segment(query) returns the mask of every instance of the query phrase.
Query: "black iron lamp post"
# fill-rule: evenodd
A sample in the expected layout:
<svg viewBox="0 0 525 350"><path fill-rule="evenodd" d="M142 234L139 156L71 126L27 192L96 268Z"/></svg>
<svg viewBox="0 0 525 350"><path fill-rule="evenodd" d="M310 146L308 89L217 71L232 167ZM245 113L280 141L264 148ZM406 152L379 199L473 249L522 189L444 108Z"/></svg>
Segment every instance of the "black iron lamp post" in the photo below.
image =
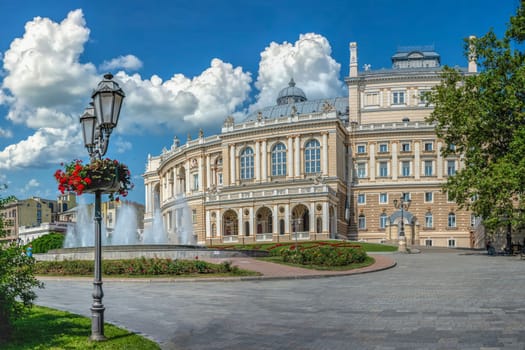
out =
<svg viewBox="0 0 525 350"><path fill-rule="evenodd" d="M401 210L401 222L399 236L399 246L398 251L401 252L406 252L406 240L404 228L404 211L406 211L410 208L411 201L410 199L406 199L405 193L403 193L399 200L395 199L394 199L393 203L395 208Z"/></svg>
<svg viewBox="0 0 525 350"><path fill-rule="evenodd" d="M83 133L84 143L92 161L96 159L100 159L106 154L112 129L117 126L119 116L123 100L125 96L123 91L113 79L113 75L109 73L104 75L104 79L99 84L92 94L93 101L80 118ZM91 335L90 339L94 341L101 341L106 339L104 335L104 314L105 308L102 302L103 295L101 269L102 256L101 251L101 197L103 189L95 190L95 213L94 217L95 225L95 251L93 293L93 303L91 307L92 317Z"/></svg>

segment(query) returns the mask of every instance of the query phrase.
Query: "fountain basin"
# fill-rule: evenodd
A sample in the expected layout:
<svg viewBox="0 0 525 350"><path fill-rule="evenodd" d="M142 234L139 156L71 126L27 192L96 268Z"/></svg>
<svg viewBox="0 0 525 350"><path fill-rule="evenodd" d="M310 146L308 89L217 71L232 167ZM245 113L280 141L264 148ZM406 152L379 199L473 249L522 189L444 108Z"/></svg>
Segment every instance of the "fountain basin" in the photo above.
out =
<svg viewBox="0 0 525 350"><path fill-rule="evenodd" d="M191 260L201 258L220 258L243 257L260 257L269 256L268 252L253 250L226 250L207 248L202 246L184 245L156 244L140 244L138 245L115 245L102 247L102 259L107 260L132 259L137 258L163 258ZM38 261L88 260L94 260L94 247L78 247L76 248L66 248L51 250L47 253L43 254L33 254L34 258Z"/></svg>

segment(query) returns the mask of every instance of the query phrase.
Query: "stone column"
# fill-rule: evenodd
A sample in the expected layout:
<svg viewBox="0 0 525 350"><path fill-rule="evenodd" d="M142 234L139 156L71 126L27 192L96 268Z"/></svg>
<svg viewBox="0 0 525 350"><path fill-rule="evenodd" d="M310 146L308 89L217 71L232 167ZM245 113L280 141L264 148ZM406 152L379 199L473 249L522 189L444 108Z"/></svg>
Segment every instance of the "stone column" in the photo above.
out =
<svg viewBox="0 0 525 350"><path fill-rule="evenodd" d="M250 230L250 234L251 236L255 236L256 232L255 221L254 215L254 211L253 207L250 207L249 210L249 214Z"/></svg>
<svg viewBox="0 0 525 350"><path fill-rule="evenodd" d="M370 160L369 169L369 173L370 181L375 181L376 177L376 163L375 144L373 143L372 142L369 146L369 154Z"/></svg>
<svg viewBox="0 0 525 350"><path fill-rule="evenodd" d="M295 159L294 163L295 173L295 177L299 177L300 175L300 157L301 153L300 140L300 136L298 135L296 136L295 137L295 147L294 151Z"/></svg>
<svg viewBox="0 0 525 350"><path fill-rule="evenodd" d="M211 161L211 156L209 155L210 154L206 155L206 178L205 183L207 188L210 188L214 181L212 181Z"/></svg>
<svg viewBox="0 0 525 350"><path fill-rule="evenodd" d="M310 234L314 234L316 231L315 212L315 205L312 201L312 203L310 203L309 228L309 232Z"/></svg>
<svg viewBox="0 0 525 350"><path fill-rule="evenodd" d="M443 158L441 154L442 144L442 142L438 142L437 145L437 151L436 149L437 157L437 177L438 179L442 179L443 177L443 172L444 166L443 162L444 162Z"/></svg>
<svg viewBox="0 0 525 350"><path fill-rule="evenodd" d="M261 167L260 166L261 161L260 152L260 143L259 141L255 141L255 165L254 163L255 171L255 178L256 182L259 182L260 180Z"/></svg>
<svg viewBox="0 0 525 350"><path fill-rule="evenodd" d="M329 165L328 158L328 132L324 132L322 135L322 173L324 176L328 176L328 163Z"/></svg>
<svg viewBox="0 0 525 350"><path fill-rule="evenodd" d="M414 175L416 180L419 180L421 176L421 171L420 146L420 142L414 142Z"/></svg>
<svg viewBox="0 0 525 350"><path fill-rule="evenodd" d="M186 162L185 171L185 193L189 193L191 189L190 184L191 175L190 172L190 162L188 159Z"/></svg>
<svg viewBox="0 0 525 350"><path fill-rule="evenodd" d="M329 233L329 207L328 202L324 202L322 205L322 233L330 234Z"/></svg>
<svg viewBox="0 0 525 350"><path fill-rule="evenodd" d="M150 194L149 190L150 186L148 183L145 183L144 187L145 193L145 212L148 213L151 211L150 204L150 200L149 198Z"/></svg>
<svg viewBox="0 0 525 350"><path fill-rule="evenodd" d="M392 180L397 180L399 172L398 171L398 143L392 143L392 168Z"/></svg>
<svg viewBox="0 0 525 350"><path fill-rule="evenodd" d="M277 234L278 236L279 232L279 225L278 212L278 206L276 205L273 206L273 211L272 215L273 223L272 233L273 235Z"/></svg>
<svg viewBox="0 0 525 350"><path fill-rule="evenodd" d="M267 152L267 142L268 141L264 140L262 142L262 160L261 158L262 164L262 180L263 182L267 182L268 179L267 172L268 155Z"/></svg>
<svg viewBox="0 0 525 350"><path fill-rule="evenodd" d="M288 177L293 178L294 173L293 170L294 169L293 164L293 138L292 136L288 136L287 158L288 172Z"/></svg>
<svg viewBox="0 0 525 350"><path fill-rule="evenodd" d="M210 210L206 210L206 229L205 236L206 238L210 238L211 236L211 219Z"/></svg>
<svg viewBox="0 0 525 350"><path fill-rule="evenodd" d="M204 189L203 186L204 188L203 165L203 160L202 156L199 156L198 161L198 188L201 193Z"/></svg>
<svg viewBox="0 0 525 350"><path fill-rule="evenodd" d="M222 231L222 214L220 210L218 210L216 215L217 231L216 230L217 237L221 237L223 236Z"/></svg>
<svg viewBox="0 0 525 350"><path fill-rule="evenodd" d="M292 231L290 225L290 211L289 204L285 204L285 233L291 233Z"/></svg>
<svg viewBox="0 0 525 350"><path fill-rule="evenodd" d="M244 234L243 217L243 210L241 207L238 211L238 216L239 214L238 221L238 234L239 236L243 236Z"/></svg>
<svg viewBox="0 0 525 350"><path fill-rule="evenodd" d="M235 145L230 145L230 183L231 185L235 185L236 181L236 158Z"/></svg>

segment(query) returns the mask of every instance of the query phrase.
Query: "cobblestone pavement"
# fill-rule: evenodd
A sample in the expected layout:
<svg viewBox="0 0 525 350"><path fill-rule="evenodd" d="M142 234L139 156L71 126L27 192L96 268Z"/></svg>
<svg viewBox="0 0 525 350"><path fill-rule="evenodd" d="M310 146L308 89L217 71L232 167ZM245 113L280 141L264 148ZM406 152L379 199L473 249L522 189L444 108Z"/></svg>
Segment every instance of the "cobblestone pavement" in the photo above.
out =
<svg viewBox="0 0 525 350"><path fill-rule="evenodd" d="M512 257L493 257L454 250L424 251L420 254L392 254L398 264L395 268L373 273L315 279L291 279L232 281L156 283L105 281L104 287L105 320L142 334L160 343L163 349L330 349L375 349L379 350L410 349L485 349L525 349L525 260ZM90 316L92 284L88 281L64 281L46 281L46 288L38 292L39 304Z"/></svg>

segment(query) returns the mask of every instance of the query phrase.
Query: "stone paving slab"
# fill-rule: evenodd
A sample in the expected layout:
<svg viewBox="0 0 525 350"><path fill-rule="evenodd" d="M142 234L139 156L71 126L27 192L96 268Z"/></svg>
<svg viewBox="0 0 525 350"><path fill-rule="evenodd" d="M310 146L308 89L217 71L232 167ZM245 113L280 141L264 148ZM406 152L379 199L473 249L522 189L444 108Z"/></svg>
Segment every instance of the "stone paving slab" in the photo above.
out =
<svg viewBox="0 0 525 350"><path fill-rule="evenodd" d="M192 350L250 349L351 350L402 350L406 349L429 350L525 350L525 260L509 257L491 257L480 255L466 255L458 251L424 253L419 254L389 254L397 263L395 268L371 273L340 276L329 278L249 280L232 283L228 281L172 283L104 282L105 321L121 326L157 341L163 349ZM37 304L90 316L92 285L89 280L63 281L46 281L46 288L38 291Z"/></svg>

